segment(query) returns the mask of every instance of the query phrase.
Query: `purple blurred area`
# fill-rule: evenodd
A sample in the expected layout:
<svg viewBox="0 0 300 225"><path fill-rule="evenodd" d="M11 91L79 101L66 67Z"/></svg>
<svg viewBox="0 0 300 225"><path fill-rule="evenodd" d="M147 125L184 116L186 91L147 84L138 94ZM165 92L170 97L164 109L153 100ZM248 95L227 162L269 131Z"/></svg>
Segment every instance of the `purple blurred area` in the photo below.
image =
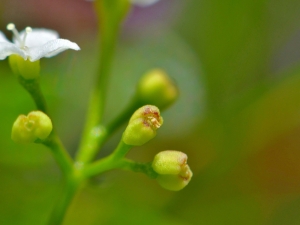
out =
<svg viewBox="0 0 300 225"><path fill-rule="evenodd" d="M20 31L27 26L36 27L44 27L58 31L61 36L72 36L89 33L96 33L97 29L96 24L96 16L93 7L93 2L81 0L41 0L37 1L33 0L25 0L21 2L18 0L2 0L2 10L1 27L1 31L9 23L14 23ZM178 6L179 1L169 0L165 0L148 7L133 7L131 12L127 20L124 25L127 31L148 29L154 24L164 24L169 23L176 18L176 11L180 9ZM3 31L7 34L9 32Z"/></svg>

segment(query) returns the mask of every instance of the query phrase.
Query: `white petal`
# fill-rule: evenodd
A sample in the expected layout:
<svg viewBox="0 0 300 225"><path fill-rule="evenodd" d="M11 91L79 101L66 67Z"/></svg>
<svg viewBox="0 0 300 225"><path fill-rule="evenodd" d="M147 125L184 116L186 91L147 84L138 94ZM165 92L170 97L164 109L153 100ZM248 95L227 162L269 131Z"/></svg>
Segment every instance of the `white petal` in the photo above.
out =
<svg viewBox="0 0 300 225"><path fill-rule="evenodd" d="M6 58L8 56L14 54L20 55L22 58L26 59L27 57L24 51L22 50L16 45L12 43L8 42L0 42L0 60L2 60Z"/></svg>
<svg viewBox="0 0 300 225"><path fill-rule="evenodd" d="M50 41L42 46L32 47L34 48L28 48L27 53L29 55L30 61L34 61L38 60L43 57L51 57L56 55L63 51L68 50L66 49L80 50L79 46L75 43L65 39L58 39Z"/></svg>
<svg viewBox="0 0 300 225"><path fill-rule="evenodd" d="M29 48L43 45L50 41L57 39L59 36L59 35L56 31L48 29L39 28L35 28L29 33L28 33L26 38L25 45L26 46ZM24 29L21 33L20 31L20 37L22 41L26 32ZM18 41L15 38L13 42L19 45Z"/></svg>
<svg viewBox="0 0 300 225"><path fill-rule="evenodd" d="M8 41L8 40L2 32L0 30L0 42L6 42L10 43L10 41Z"/></svg>
<svg viewBox="0 0 300 225"><path fill-rule="evenodd" d="M143 6L143 7L151 5L159 1L160 0L129 0L134 4L139 6Z"/></svg>

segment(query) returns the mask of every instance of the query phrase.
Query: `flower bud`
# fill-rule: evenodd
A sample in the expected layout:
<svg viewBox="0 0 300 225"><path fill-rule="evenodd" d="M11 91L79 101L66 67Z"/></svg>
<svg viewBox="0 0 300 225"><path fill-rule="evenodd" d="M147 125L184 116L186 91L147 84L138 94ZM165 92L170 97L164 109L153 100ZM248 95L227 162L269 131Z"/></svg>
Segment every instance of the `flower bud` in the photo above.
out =
<svg viewBox="0 0 300 225"><path fill-rule="evenodd" d="M24 60L21 56L13 54L9 56L9 63L12 70L16 75L20 75L21 76L25 79L28 80L35 79L39 77L40 69L40 62L39 60L32 62L28 60Z"/></svg>
<svg viewBox="0 0 300 225"><path fill-rule="evenodd" d="M128 126L127 126L125 131L124 131L122 139L125 144L135 146L139 146L144 144L156 136L156 131L163 123L163 119L160 115L160 111L159 110L156 106L146 105L136 110L130 119Z"/></svg>
<svg viewBox="0 0 300 225"><path fill-rule="evenodd" d="M188 165L187 164L187 155L179 151L173 151L169 150L167 151L163 151L157 154L154 158L152 165L153 170L158 174L157 178L156 178L158 182L163 188L174 191L178 191L184 188L190 181L193 174Z"/></svg>
<svg viewBox="0 0 300 225"><path fill-rule="evenodd" d="M155 105L161 109L165 108L172 104L178 97L178 89L174 83L163 70L159 69L154 69L144 75L140 80L137 87L137 95L142 104L148 104Z"/></svg>
<svg viewBox="0 0 300 225"><path fill-rule="evenodd" d="M11 137L13 141L20 143L32 143L38 139L43 140L45 140L50 134L52 130L52 123L50 118L44 113L40 111L31 111L27 116L23 115L20 115L14 123L12 129Z"/></svg>

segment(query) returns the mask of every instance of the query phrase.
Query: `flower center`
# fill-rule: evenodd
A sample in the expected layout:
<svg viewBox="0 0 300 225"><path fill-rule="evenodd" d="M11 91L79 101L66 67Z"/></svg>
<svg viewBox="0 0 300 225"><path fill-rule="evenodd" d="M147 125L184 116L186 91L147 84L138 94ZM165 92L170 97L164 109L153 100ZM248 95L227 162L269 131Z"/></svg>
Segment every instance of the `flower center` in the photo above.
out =
<svg viewBox="0 0 300 225"><path fill-rule="evenodd" d="M160 118L159 113L156 111L155 111L148 107L149 108L146 108L144 112L145 120L147 123L148 124L157 129L161 127Z"/></svg>
<svg viewBox="0 0 300 225"><path fill-rule="evenodd" d="M35 121L31 120L28 121L24 123L24 127L25 127L27 131L31 132L34 128L35 124Z"/></svg>
<svg viewBox="0 0 300 225"><path fill-rule="evenodd" d="M7 26L7 30L13 31L12 32L13 34L16 39L19 43L20 44L20 48L25 49L26 46L25 45L26 40L28 33L32 32L32 28L30 27L26 27L25 29L25 33L23 37L23 39L21 39L21 37L18 31L13 23L9 23Z"/></svg>

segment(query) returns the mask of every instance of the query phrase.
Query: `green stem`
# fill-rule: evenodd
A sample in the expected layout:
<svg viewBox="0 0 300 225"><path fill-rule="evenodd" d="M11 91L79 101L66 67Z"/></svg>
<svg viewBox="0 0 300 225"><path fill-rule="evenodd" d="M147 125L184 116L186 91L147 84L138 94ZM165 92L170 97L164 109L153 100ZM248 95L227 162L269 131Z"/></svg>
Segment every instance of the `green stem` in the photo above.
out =
<svg viewBox="0 0 300 225"><path fill-rule="evenodd" d="M73 169L73 161L72 159L64 147L62 143L56 133L53 131L48 138L48 139L41 143L50 148L53 155L53 156L61 169L64 175L64 176L68 177L67 176L72 173Z"/></svg>
<svg viewBox="0 0 300 225"><path fill-rule="evenodd" d="M117 34L117 30L110 30L102 29L102 35L100 41L100 58L98 70L94 88L91 94L88 112L87 117L86 126L87 132L93 127L101 122L103 115L104 108L109 78L111 71L111 67L116 41Z"/></svg>
<svg viewBox="0 0 300 225"><path fill-rule="evenodd" d="M121 140L119 144L115 150L112 154L104 158L99 160L96 162L86 166L83 170L83 176L87 178L90 177L97 175L109 170L117 168L122 168L125 166L126 162L124 159L125 156L132 147L132 146L127 145Z"/></svg>
<svg viewBox="0 0 300 225"><path fill-rule="evenodd" d="M72 174L68 174L71 175L67 178L63 193L63 196L60 197L54 207L47 225L59 225L63 224L68 209L80 187L81 183L82 185L82 180L75 176L72 176Z"/></svg>
<svg viewBox="0 0 300 225"><path fill-rule="evenodd" d="M39 79L27 80L22 77L23 76L18 76L19 83L26 89L31 96L35 103L38 110L45 112L47 115L47 107L46 102L41 90L39 82Z"/></svg>
<svg viewBox="0 0 300 225"><path fill-rule="evenodd" d="M152 162L146 163L141 163L137 162L124 158L114 159L114 157L113 156L109 156L105 158L104 158L85 168L83 175L86 177L91 177L113 169L119 168L120 169L132 171L146 174L149 177L154 179L159 175L153 170L152 166Z"/></svg>
<svg viewBox="0 0 300 225"><path fill-rule="evenodd" d="M106 126L107 134L108 134L106 138L108 137L113 133L123 124L127 121L129 120L132 115L137 109L137 108L141 107L141 103L139 102L137 97L135 96L125 110L120 113L117 117ZM103 141L105 142L106 139Z"/></svg>
<svg viewBox="0 0 300 225"><path fill-rule="evenodd" d="M123 166L122 169L130 170L134 172L140 172L145 174L149 177L151 178L155 178L159 175L153 170L152 166L152 162L146 163L141 163L130 160L127 160L123 162Z"/></svg>
<svg viewBox="0 0 300 225"><path fill-rule="evenodd" d="M127 11L128 3L125 5L119 5L118 1L104 0L99 0L95 2L95 8L98 16L99 26L99 30L101 34L100 43L100 60L98 70L98 75L96 79L95 86L91 94L85 127L77 156L76 161L83 163L89 162L94 156L98 150L97 145L98 139L100 134L95 134L95 130L98 129L97 125L101 123L103 116L109 78L111 71L112 63L116 44L117 36L121 22L124 17L125 12Z"/></svg>
<svg viewBox="0 0 300 225"><path fill-rule="evenodd" d="M81 146L85 149L80 150L78 153L76 160L80 162L84 162L86 163L92 161L95 157L98 152L98 151L106 141L124 122L128 121L131 116L133 113L140 105L136 98L135 97L123 112L121 113L112 121L105 127L101 125L98 125L93 128L90 132L88 136L88 144Z"/></svg>

